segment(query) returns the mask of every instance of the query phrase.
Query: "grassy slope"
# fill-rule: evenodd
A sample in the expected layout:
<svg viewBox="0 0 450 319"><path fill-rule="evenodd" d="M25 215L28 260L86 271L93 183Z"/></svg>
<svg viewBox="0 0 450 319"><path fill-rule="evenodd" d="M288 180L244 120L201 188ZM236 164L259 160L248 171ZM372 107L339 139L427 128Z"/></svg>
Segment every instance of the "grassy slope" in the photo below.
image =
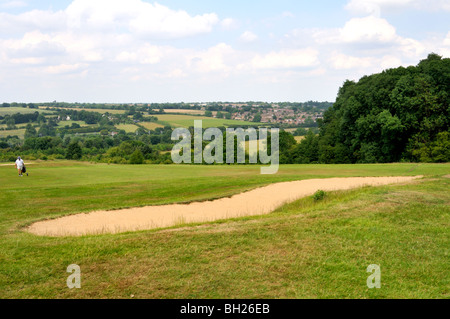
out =
<svg viewBox="0 0 450 319"><path fill-rule="evenodd" d="M116 166L64 162L29 165L30 178L16 178L13 167L0 166L0 298L66 298L90 298L94 297L127 298L132 294L139 298L434 298L449 298L448 270L450 179L436 178L410 185L373 188L334 193L318 204L308 198L288 205L269 215L215 223L173 231L155 231L76 238L53 238L37 237L21 232L19 227L36 220L82 211L206 199L227 195L272 182L331 176L429 175L449 174L450 164L335 165L305 165L283 166L277 176L261 176L257 166ZM82 268L82 289L74 291L66 287L66 267L74 262ZM382 290L369 290L364 282L369 274L364 272L369 264L380 264L382 271Z"/></svg>

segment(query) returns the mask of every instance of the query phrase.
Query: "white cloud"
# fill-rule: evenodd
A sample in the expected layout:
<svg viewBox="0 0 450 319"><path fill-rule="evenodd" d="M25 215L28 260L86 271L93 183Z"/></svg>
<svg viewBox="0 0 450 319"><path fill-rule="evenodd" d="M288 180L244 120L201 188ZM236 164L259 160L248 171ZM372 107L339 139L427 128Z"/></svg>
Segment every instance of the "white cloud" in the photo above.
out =
<svg viewBox="0 0 450 319"><path fill-rule="evenodd" d="M23 1L15 0L13 1L9 1L2 3L0 3L0 8L8 9L11 8L17 8L26 7L27 5L27 3Z"/></svg>
<svg viewBox="0 0 450 319"><path fill-rule="evenodd" d="M348 43L361 42L388 42L395 41L396 37L397 37L395 28L391 25L384 19L383 19L371 16L364 18L356 18L352 19L345 24L344 28L340 30L340 36L343 41Z"/></svg>
<svg viewBox="0 0 450 319"><path fill-rule="evenodd" d="M222 20L220 24L224 30L232 30L237 28L238 27L238 23L235 19L231 18L226 18Z"/></svg>
<svg viewBox="0 0 450 319"><path fill-rule="evenodd" d="M182 10L176 11L157 3L151 4L141 0L131 0L127 1L117 0L75 0L64 10L55 11L49 10L32 10L19 14L0 13L0 55L3 65L10 63L17 64L21 63L35 65L39 64L63 66L97 62L121 62L153 65L158 64L165 55L171 52L168 48L163 48L147 43L152 39L171 39L189 37L209 32L220 21L215 13L210 13L193 16ZM233 19L223 20L223 25L231 26ZM217 64L213 64L212 68L217 68ZM173 75L181 74L176 71ZM177 56L182 60L184 56ZM51 71L48 73L59 74Z"/></svg>
<svg viewBox="0 0 450 319"><path fill-rule="evenodd" d="M350 0L347 4L345 8L351 12L355 14L368 14L376 16L380 16L383 11L386 11L398 9L409 9L433 11L440 11L438 10L450 11L450 1L446 0Z"/></svg>
<svg viewBox="0 0 450 319"><path fill-rule="evenodd" d="M368 16L363 18L353 18L345 23L344 27L336 29L331 29L313 30L313 37L319 44L354 43L385 43L397 41L399 38L396 33L396 29L386 20L372 16Z"/></svg>
<svg viewBox="0 0 450 319"><path fill-rule="evenodd" d="M176 11L157 3L152 4L139 0L130 0L126 1L118 0L74 0L66 10L69 27L76 29L101 30L118 30L122 28L145 37L156 38L178 38L211 32L214 25L219 22L218 16L214 13L192 16L183 10Z"/></svg>
<svg viewBox="0 0 450 319"><path fill-rule="evenodd" d="M447 36L444 41L444 45L449 46L450 46L450 32L448 32Z"/></svg>
<svg viewBox="0 0 450 319"><path fill-rule="evenodd" d="M46 61L50 61L56 57L66 55L65 48L61 45L53 40L51 36L42 33L38 31L35 31L24 34L22 38L18 39L14 39L0 40L0 51L2 51L6 61L13 63L36 64L45 63Z"/></svg>
<svg viewBox="0 0 450 319"><path fill-rule="evenodd" d="M245 31L240 37L240 41L243 42L248 43L256 41L258 38L258 36L252 32L250 31Z"/></svg>
<svg viewBox="0 0 450 319"><path fill-rule="evenodd" d="M37 30L42 31L60 31L66 29L66 14L62 11L32 10L16 15L0 12L0 33L9 36L19 33L29 32Z"/></svg>
<svg viewBox="0 0 450 319"><path fill-rule="evenodd" d="M383 56L380 62L380 65L383 70L392 68L396 68L402 65L403 65L403 63L401 59L399 57L391 55L386 55L388 56Z"/></svg>
<svg viewBox="0 0 450 319"><path fill-rule="evenodd" d="M39 57L41 58L35 57L31 57L19 58L13 57L8 60L9 63L20 65L40 65L45 63L45 58Z"/></svg>
<svg viewBox="0 0 450 319"><path fill-rule="evenodd" d="M77 64L63 64L51 66L46 67L44 71L45 73L52 74L59 74L72 73L78 71L83 68L87 68L87 64L75 63Z"/></svg>
<svg viewBox="0 0 450 319"><path fill-rule="evenodd" d="M194 53L189 56L188 57L187 63L190 68L196 72L204 73L221 71L225 75L231 71L231 66L226 62L235 52L232 47L224 43L221 43L217 45L208 49L209 50Z"/></svg>
<svg viewBox="0 0 450 319"><path fill-rule="evenodd" d="M375 59L370 57L363 57L365 58L350 56L337 52L333 52L331 57L330 62L333 68L339 70L351 69L362 68L369 68L373 66L375 62Z"/></svg>
<svg viewBox="0 0 450 319"><path fill-rule="evenodd" d="M79 34L85 33L89 34L96 33L130 33L148 38L165 39L183 38L211 32L214 26L220 22L216 13L209 13L193 16L182 10L176 11L157 3L152 4L141 0L130 0L126 1L118 0L75 0L64 10L55 11L49 10L31 10L17 15L0 12L0 33L11 34L36 30L54 32L70 31ZM224 25L231 23L230 21L223 21Z"/></svg>
<svg viewBox="0 0 450 319"><path fill-rule="evenodd" d="M403 63L402 59L397 56L391 55L384 55L379 57L375 56L368 56L364 57L352 56L341 53L337 51L331 52L331 56L328 62L330 63L331 67L337 70L358 70L362 73L371 73L380 72L385 69L396 68L404 64Z"/></svg>
<svg viewBox="0 0 450 319"><path fill-rule="evenodd" d="M346 22L342 28L315 30L311 31L312 37L316 42L324 47L328 51L335 49L339 51L346 50L352 50L354 56L375 57L388 56L392 56L394 51L400 59L416 60L422 57L426 50L431 49L425 43L411 38L405 38L398 35L395 28L387 20L373 16L368 16L363 18L353 18ZM351 68L352 64L357 64L354 59L344 59L341 57L334 57L334 64L339 69ZM369 60L361 60L362 65L366 65ZM296 34L304 34L298 31L291 34L294 38Z"/></svg>
<svg viewBox="0 0 450 319"><path fill-rule="evenodd" d="M318 55L319 53L316 49L307 48L309 49L297 50L284 50L276 52L272 52L263 56L257 55L252 61L252 66L257 69L278 69L289 68L308 67L317 66L319 63Z"/></svg>
<svg viewBox="0 0 450 319"><path fill-rule="evenodd" d="M129 52L131 51L123 51L118 54L115 61L122 62L132 63L149 64L154 64L159 63L164 55L164 53L162 49L156 46L151 45L147 44L135 51Z"/></svg>
<svg viewBox="0 0 450 319"><path fill-rule="evenodd" d="M428 47L423 43L413 39L407 38L399 38L397 44L398 42L397 50L404 56L409 58L413 60L415 60L422 56L422 55L426 53L427 50L432 50L432 47Z"/></svg>
<svg viewBox="0 0 450 319"><path fill-rule="evenodd" d="M352 0L346 5L346 9L354 13L361 14L370 14L374 15L379 16L383 8L394 8L403 7L410 4L416 0Z"/></svg>

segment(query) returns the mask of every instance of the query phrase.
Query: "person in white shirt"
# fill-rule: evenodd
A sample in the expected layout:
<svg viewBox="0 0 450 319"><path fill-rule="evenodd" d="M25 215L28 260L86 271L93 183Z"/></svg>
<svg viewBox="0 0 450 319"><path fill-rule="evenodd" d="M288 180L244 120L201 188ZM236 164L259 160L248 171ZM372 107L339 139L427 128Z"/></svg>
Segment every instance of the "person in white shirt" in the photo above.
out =
<svg viewBox="0 0 450 319"><path fill-rule="evenodd" d="M16 161L15 164L16 169L18 169L19 176L21 177L23 176L22 174L22 170L24 166L24 162L21 158L20 156L19 156Z"/></svg>

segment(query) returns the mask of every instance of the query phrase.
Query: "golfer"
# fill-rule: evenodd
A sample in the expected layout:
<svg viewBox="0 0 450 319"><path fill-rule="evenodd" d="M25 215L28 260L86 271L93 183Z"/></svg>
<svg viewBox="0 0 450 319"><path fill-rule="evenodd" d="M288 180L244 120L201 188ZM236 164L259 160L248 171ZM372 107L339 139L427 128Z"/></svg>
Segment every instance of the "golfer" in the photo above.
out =
<svg viewBox="0 0 450 319"><path fill-rule="evenodd" d="M20 177L24 176L22 175L22 171L24 166L24 162L21 158L20 156L19 156L16 161L15 164L16 169L18 169L19 177Z"/></svg>

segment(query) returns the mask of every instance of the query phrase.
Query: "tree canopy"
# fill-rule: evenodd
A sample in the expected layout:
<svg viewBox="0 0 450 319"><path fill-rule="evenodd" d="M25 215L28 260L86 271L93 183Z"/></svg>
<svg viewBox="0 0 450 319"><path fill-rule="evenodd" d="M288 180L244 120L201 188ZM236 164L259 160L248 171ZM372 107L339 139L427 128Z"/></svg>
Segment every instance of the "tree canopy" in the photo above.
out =
<svg viewBox="0 0 450 319"><path fill-rule="evenodd" d="M293 162L348 163L380 163L404 161L426 161L439 162L450 161L449 149L450 99L450 60L433 53L416 66L402 67L386 70L381 73L363 77L357 82L347 80L340 89L335 104L325 112L323 120L319 121L320 132L318 136L308 136L293 152Z"/></svg>

